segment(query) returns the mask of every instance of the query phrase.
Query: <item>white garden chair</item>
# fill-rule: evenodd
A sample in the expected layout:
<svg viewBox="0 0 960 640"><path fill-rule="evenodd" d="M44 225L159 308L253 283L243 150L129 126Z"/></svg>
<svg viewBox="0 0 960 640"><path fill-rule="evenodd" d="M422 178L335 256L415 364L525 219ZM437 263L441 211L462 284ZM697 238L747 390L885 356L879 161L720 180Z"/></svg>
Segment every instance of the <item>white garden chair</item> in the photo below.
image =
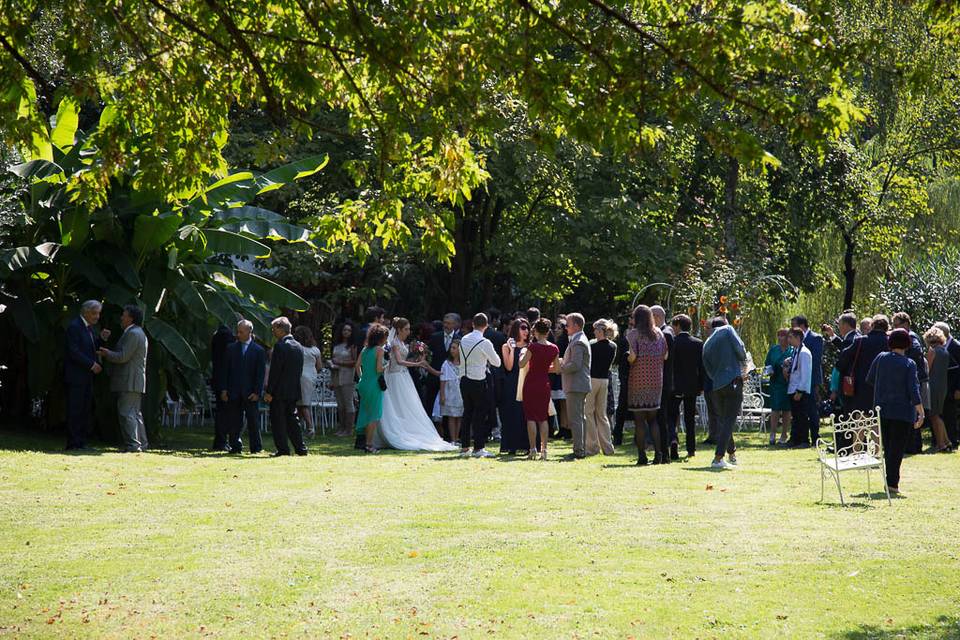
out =
<svg viewBox="0 0 960 640"><path fill-rule="evenodd" d="M867 494L872 497L870 485L870 472L875 469L879 470L888 503L892 505L887 485L880 424L880 408L876 407L874 411L863 412L854 411L847 415L836 418L832 415L821 420L821 431L834 434L832 443L820 438L816 442L821 474L821 503L824 499L825 481L827 476L831 476L836 484L842 505L845 505L841 482L841 473L861 470L867 473ZM838 447L837 442L847 442L844 446Z"/></svg>
<svg viewBox="0 0 960 640"><path fill-rule="evenodd" d="M322 368L316 379L314 397L310 404L310 408L315 426L325 435L327 427L333 428L335 424L337 415L337 405L335 393L330 387L332 375L330 368Z"/></svg>
<svg viewBox="0 0 960 640"><path fill-rule="evenodd" d="M744 378L743 401L737 430L742 431L746 422L757 422L759 433L763 433L766 429L771 411L765 404L768 395L763 393L760 377L756 371L752 371Z"/></svg>

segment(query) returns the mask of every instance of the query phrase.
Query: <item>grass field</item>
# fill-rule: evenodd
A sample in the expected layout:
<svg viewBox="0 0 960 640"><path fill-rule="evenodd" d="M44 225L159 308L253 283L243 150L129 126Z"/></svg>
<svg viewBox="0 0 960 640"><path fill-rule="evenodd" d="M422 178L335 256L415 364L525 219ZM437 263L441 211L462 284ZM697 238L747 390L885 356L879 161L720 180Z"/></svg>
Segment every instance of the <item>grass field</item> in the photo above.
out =
<svg viewBox="0 0 960 640"><path fill-rule="evenodd" d="M892 505L867 499L863 477L847 478L855 505L841 509L834 491L822 505L814 451L767 450L756 436L741 446L739 470L710 472L707 451L688 461L663 467L635 468L633 449L574 463L557 459L570 449L554 445L550 461L456 459L448 455L383 452L374 456L354 454L349 441L328 438L313 444L309 458L230 457L205 452L208 435L177 432L168 449L130 456L106 450L88 456L59 453L60 441L0 431L0 637L115 638L494 638L960 638L960 455L916 456L905 460L900 498Z"/></svg>

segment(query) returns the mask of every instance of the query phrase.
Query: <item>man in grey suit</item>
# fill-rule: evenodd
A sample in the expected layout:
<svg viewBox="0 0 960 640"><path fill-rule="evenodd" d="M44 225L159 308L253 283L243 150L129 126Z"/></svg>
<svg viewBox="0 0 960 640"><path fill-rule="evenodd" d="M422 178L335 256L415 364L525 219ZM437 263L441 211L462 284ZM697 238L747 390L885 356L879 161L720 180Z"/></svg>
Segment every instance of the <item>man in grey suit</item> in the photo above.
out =
<svg viewBox="0 0 960 640"><path fill-rule="evenodd" d="M574 313L566 315L566 330L570 339L561 364L562 387L566 398L568 422L572 435L574 460L586 457L585 436L585 400L591 389L590 373L591 359L590 345L583 331L585 320L581 314Z"/></svg>
<svg viewBox="0 0 960 640"><path fill-rule="evenodd" d="M125 441L123 452L140 452L148 447L148 443L141 409L142 399L145 392L148 340L142 328L142 311L134 305L126 305L123 310L120 320L123 333L114 351L104 348L99 349L100 355L107 361L115 365L111 377L110 389L117 393L117 402L119 418Z"/></svg>

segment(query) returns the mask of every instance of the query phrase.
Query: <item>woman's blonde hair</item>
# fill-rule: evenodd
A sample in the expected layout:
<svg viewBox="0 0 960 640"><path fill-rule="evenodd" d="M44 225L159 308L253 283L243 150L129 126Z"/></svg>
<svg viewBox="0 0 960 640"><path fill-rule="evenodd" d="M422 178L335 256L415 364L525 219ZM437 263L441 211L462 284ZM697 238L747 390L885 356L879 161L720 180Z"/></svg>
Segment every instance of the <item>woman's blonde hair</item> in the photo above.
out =
<svg viewBox="0 0 960 640"><path fill-rule="evenodd" d="M926 331L923 337L926 344L933 347L940 346L946 344L946 338L943 332L937 327L932 327L927 331Z"/></svg>

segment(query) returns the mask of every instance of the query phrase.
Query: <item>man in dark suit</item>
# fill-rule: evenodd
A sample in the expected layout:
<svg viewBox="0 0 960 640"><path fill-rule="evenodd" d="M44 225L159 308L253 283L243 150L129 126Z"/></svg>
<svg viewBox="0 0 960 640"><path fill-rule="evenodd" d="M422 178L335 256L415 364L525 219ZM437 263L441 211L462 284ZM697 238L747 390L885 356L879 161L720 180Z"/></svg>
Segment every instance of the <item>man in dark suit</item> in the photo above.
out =
<svg viewBox="0 0 960 640"><path fill-rule="evenodd" d="M87 448L86 442L92 409L93 387L94 376L103 372L98 357L98 350L103 342L109 338L111 332L104 328L99 334L95 334L95 325L99 322L102 306L100 302L93 300L88 300L81 305L80 315L73 319L67 327L66 337L64 369L66 393L68 438L65 450L82 450Z"/></svg>
<svg viewBox="0 0 960 640"><path fill-rule="evenodd" d="M912 329L912 322L908 313L902 311L894 313L891 318L893 329L903 329L907 332L911 342L910 347L904 355L915 362L922 397L926 409L929 409L929 374L926 356L926 349L921 339ZM911 429L905 449L905 453L913 454L922 453L922 428L920 429ZM929 417L925 415L924 426L930 425Z"/></svg>
<svg viewBox="0 0 960 640"><path fill-rule="evenodd" d="M211 341L211 360L212 368L211 387L215 396L214 417L215 435L210 451L223 451L227 446L229 428L227 424L228 420L228 411L225 403L221 398L221 391L225 388L224 381L227 347L237 339L226 325L220 324Z"/></svg>
<svg viewBox="0 0 960 640"><path fill-rule="evenodd" d="M501 401L503 382L505 373L502 364L498 367L491 367L489 371L487 388L488 392L489 409L487 413L487 431L492 435L492 439L496 441L500 439L500 425L498 419L498 412ZM490 308L487 313L489 322L488 327L484 332L483 337L487 339L492 343L497 354L502 356L502 348L507 339L505 334L499 328L502 314L499 309Z"/></svg>
<svg viewBox="0 0 960 640"><path fill-rule="evenodd" d="M703 389L705 375L702 356L703 344L701 340L691 335L692 320L687 314L679 314L672 319L671 323L675 337L673 343L673 369L671 406L673 415L678 416L682 402L685 430L686 448L688 457L694 457L696 449L696 413L697 399Z"/></svg>
<svg viewBox="0 0 960 640"><path fill-rule="evenodd" d="M889 319L884 315L878 315L873 318L873 328L869 334L856 337L848 347L841 352L836 366L841 376L854 376L854 394L851 399L844 398L844 411L851 410L869 411L875 409L873 386L867 383L867 377L870 367L877 355L888 350L887 339L887 333L889 326Z"/></svg>
<svg viewBox="0 0 960 640"><path fill-rule="evenodd" d="M666 311L661 305L654 305L651 309L654 322L660 329L666 340L668 354L663 366L663 381L660 408L657 413L657 418L663 447L662 458L663 462L679 459L676 426L676 413L672 410L673 382L673 361L674 335L672 328L666 324Z"/></svg>
<svg viewBox="0 0 960 640"><path fill-rule="evenodd" d="M237 454L242 452L241 433L245 419L250 440L250 453L258 453L263 449L258 423L258 402L262 394L266 361L264 349L252 339L253 324L247 320L241 320L237 326L237 339L227 347L222 364L224 371L218 398L223 404L225 412L225 421L229 436L230 453Z"/></svg>
<svg viewBox="0 0 960 640"><path fill-rule="evenodd" d="M300 399L301 391L300 381L303 367L303 348L290 334L292 326L287 317L278 317L271 324L272 333L277 341L273 349L270 364L270 370L264 399L270 406L270 417L274 440L277 451L274 456L290 455L288 439L292 442L297 455L307 455L307 449L304 443L297 414L297 404Z"/></svg>
<svg viewBox="0 0 960 640"><path fill-rule="evenodd" d="M934 325L941 329L947 339L946 348L950 356L950 361L948 372L947 395L945 399L942 418L945 424L947 434L954 448L960 447L960 432L957 421L957 401L960 397L960 342L952 336L950 326L943 322L938 322Z"/></svg>
<svg viewBox="0 0 960 640"><path fill-rule="evenodd" d="M831 344L837 351L841 352L852 343L855 338L859 335L857 316L851 311L845 311L837 320L839 331L839 336L835 333L832 326L828 324L823 324L823 338Z"/></svg>
<svg viewBox="0 0 960 640"><path fill-rule="evenodd" d="M384 324L385 311L382 307L376 306L369 306L364 313L364 323L354 336L354 343L357 348L358 353L363 349L370 326L375 323L380 324Z"/></svg>
<svg viewBox="0 0 960 640"><path fill-rule="evenodd" d="M439 371L447 357L452 340L461 338L459 329L461 322L460 316L455 313L448 313L443 316L443 328L430 336L427 346L430 352L430 365L434 370ZM424 408L428 416L432 416L434 406L440 387L439 377L432 375L427 377L423 399ZM440 433L442 437L448 438L447 420L443 418Z"/></svg>

